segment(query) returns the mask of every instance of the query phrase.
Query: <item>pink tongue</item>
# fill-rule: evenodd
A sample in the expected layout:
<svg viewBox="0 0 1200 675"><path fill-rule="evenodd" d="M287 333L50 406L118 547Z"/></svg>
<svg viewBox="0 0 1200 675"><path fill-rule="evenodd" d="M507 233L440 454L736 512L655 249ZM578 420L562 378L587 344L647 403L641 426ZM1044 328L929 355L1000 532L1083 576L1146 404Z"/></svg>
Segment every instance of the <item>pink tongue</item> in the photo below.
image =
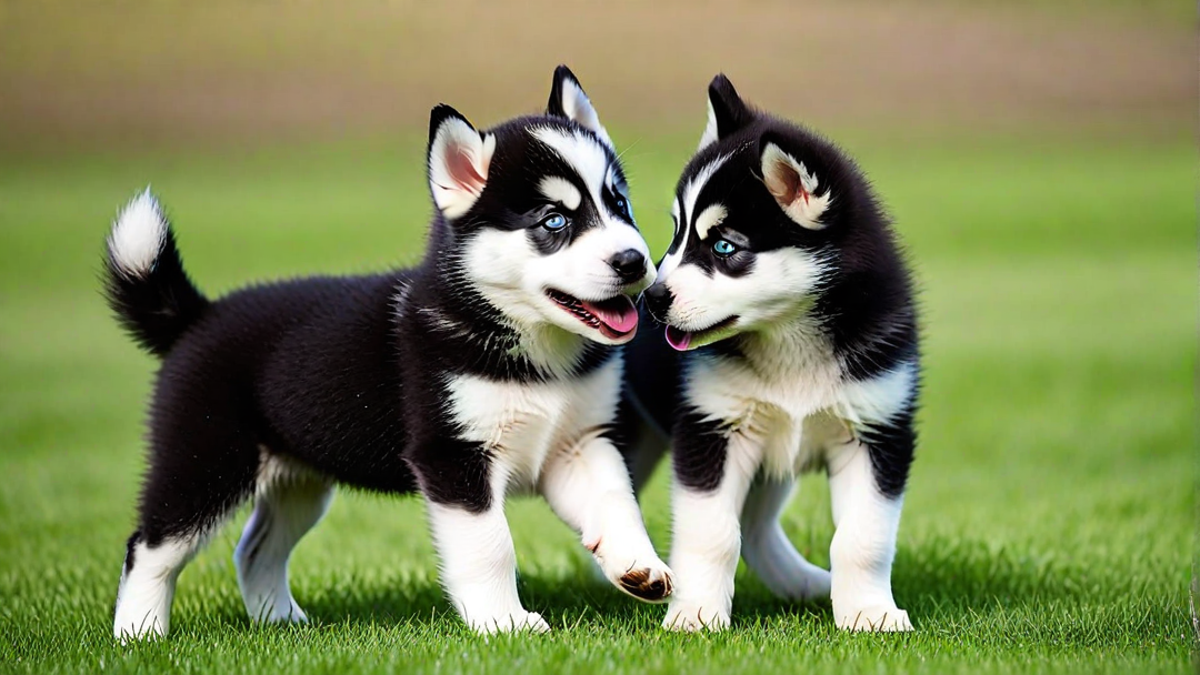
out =
<svg viewBox="0 0 1200 675"><path fill-rule="evenodd" d="M622 295L604 302L603 306L586 301L580 301L585 309L610 328L619 333L627 333L635 329L638 323L638 313L632 301L629 297Z"/></svg>
<svg viewBox="0 0 1200 675"><path fill-rule="evenodd" d="M682 331L672 326L666 326L665 337L669 345L677 351L686 351L690 345L690 341L693 333Z"/></svg>

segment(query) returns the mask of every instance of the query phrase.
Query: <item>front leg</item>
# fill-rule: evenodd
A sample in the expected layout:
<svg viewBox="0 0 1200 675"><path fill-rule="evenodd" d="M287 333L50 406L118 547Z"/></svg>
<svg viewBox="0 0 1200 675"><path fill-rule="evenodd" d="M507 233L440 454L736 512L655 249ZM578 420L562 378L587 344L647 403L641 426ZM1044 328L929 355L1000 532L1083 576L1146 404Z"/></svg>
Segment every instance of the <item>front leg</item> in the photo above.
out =
<svg viewBox="0 0 1200 675"><path fill-rule="evenodd" d="M583 545L592 552L605 577L619 589L639 599L650 602L664 601L672 592L673 580L671 572L656 553L645 528L625 462L610 440L595 431L573 445L553 453L543 466L538 487L550 505L563 521L581 534Z"/></svg>
<svg viewBox="0 0 1200 675"><path fill-rule="evenodd" d="M522 630L545 633L550 627L540 615L526 611L520 602L516 582L517 566L511 533L503 510L506 478L505 472L493 470L488 454L478 444L455 440L444 440L435 446L415 451L411 461L426 499L434 543L439 557L442 584L454 607L470 627L481 634Z"/></svg>
<svg viewBox="0 0 1200 675"><path fill-rule="evenodd" d="M862 441L855 440L832 451L829 460L830 484L833 514L836 530L830 550L833 612L838 628L857 631L909 631L913 628L907 613L896 606L891 587L891 573L903 500L903 490L912 456L913 438L910 413L891 425L868 430Z"/></svg>
<svg viewBox="0 0 1200 675"><path fill-rule="evenodd" d="M720 630L729 626L734 586L734 580L741 544L739 518L750 483L758 468L761 452L758 445L720 422L706 419L693 412L682 416L677 423L673 447L674 478L672 496L674 531L671 565L676 575L677 587L669 605L664 627L675 631Z"/></svg>

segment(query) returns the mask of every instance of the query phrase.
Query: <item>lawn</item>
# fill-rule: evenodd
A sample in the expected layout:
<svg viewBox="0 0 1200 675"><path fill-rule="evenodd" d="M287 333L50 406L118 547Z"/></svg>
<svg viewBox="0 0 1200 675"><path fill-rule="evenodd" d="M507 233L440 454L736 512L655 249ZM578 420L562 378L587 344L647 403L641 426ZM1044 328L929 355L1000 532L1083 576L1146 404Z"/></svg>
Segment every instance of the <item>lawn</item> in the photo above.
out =
<svg viewBox="0 0 1200 675"><path fill-rule="evenodd" d="M117 206L151 180L174 216L188 269L207 292L221 293L249 280L308 273L365 271L418 260L428 210L419 142L393 139L288 148L0 158L0 670L15 672L713 672L1187 672L1195 645L1187 592L1194 549L1196 447L1193 387L1196 341L1195 154L1190 142L1118 145L1029 138L890 143L850 135L850 144L886 199L909 246L923 291L927 363L919 455L908 494L894 574L896 595L919 629L908 635L851 635L834 630L828 605L795 606L777 601L744 569L739 574L733 629L718 635L675 635L658 628L665 609L636 603L591 580L586 552L540 501L525 498L510 504L525 605L547 616L552 634L481 639L464 629L442 596L420 501L342 492L324 523L300 544L292 563L293 591L313 621L304 627L252 627L238 596L231 555L245 512L181 576L169 640L123 647L111 640L111 610L142 464L141 423L154 365L119 332L102 303L97 276L103 236ZM626 155L640 223L656 253L666 248L670 190L693 143L644 137ZM811 476L787 512L786 527L809 558L826 565L832 529L824 477ZM651 534L664 554L670 545L667 479L661 470L643 498Z"/></svg>

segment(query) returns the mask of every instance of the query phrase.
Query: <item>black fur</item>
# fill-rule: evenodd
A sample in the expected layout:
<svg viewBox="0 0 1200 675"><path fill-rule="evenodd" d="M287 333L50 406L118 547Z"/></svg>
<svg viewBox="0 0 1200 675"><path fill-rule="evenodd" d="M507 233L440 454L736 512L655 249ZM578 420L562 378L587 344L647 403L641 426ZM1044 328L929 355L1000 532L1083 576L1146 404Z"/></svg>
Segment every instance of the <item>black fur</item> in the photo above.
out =
<svg viewBox="0 0 1200 675"><path fill-rule="evenodd" d="M693 407L683 406L678 412L673 433L672 455L674 475L680 484L693 490L708 491L714 490L719 486L724 473L727 456L727 443L728 429L723 422L708 418Z"/></svg>
<svg viewBox="0 0 1200 675"><path fill-rule="evenodd" d="M828 261L829 270L814 291L809 315L831 347L846 381L865 381L919 358L917 315L911 279L886 215L865 176L843 151L812 131L746 106L728 79L719 74L709 87L709 97L716 123L717 139L696 153L680 177L676 192L680 216L668 256L677 252L684 239L680 232L709 206L717 202L730 207L731 215L705 240L690 235L682 259L711 275L741 276L753 272L756 255L786 247L796 247ZM662 380L678 381L678 373L696 358L752 360L754 335L744 333L681 355L663 345L661 325L655 332L646 325L629 349L628 395L635 399L632 407L650 416L660 430L675 427L673 449L691 448L713 433L712 424L688 409L678 387L663 387ZM761 153L771 142L800 160L819 178L818 197L831 189L835 197L823 215L821 229L802 228L788 217L762 182ZM908 408L897 412L887 425L856 430L868 444L877 483L884 495L902 494L913 458L916 391ZM701 488L719 483L719 468L704 467L695 457L710 456L717 463L717 453L690 452L694 457L675 460L680 481ZM712 176L689 214L684 198L685 188L699 172L720 156L729 157ZM646 307L661 320L674 300L664 286L657 285L645 291ZM735 253L723 257L711 248L717 236L738 245Z"/></svg>
<svg viewBox="0 0 1200 675"><path fill-rule="evenodd" d="M209 303L196 289L184 270L173 233L169 227L155 263L144 278L138 278L123 272L113 259L111 250L106 261L109 272L104 278L107 299L120 324L141 347L158 356L164 356L186 328L196 322L208 308Z"/></svg>
<svg viewBox="0 0 1200 675"><path fill-rule="evenodd" d="M551 174L577 181L569 165L527 133L530 126L556 127L580 134L593 133L552 110L550 115L518 118L488 130L497 140L485 191L466 214L450 223L439 213L433 218L426 256L418 268L354 277L315 277L249 287L210 303L186 276L170 230L153 269L142 278L124 273L110 255L107 278L109 304L142 346L163 357L151 407L149 464L141 494L138 531L131 540L156 545L165 538L198 534L214 525L253 493L264 453L291 458L343 484L386 493L406 493L418 489L435 502L482 510L490 504L488 455L480 446L457 439L458 430L445 406L446 374L475 374L498 380L533 381L583 375L618 357L621 350L580 338L573 367L567 373L547 371L513 348L521 338L499 312L463 281L461 253L468 242L484 228L525 229L536 239L536 223L548 208L536 188L538 178ZM590 205L570 215L573 221L565 237L574 237L600 218ZM463 117L447 105L431 111L431 140L446 120ZM431 321L420 309L436 308L442 322Z"/></svg>
<svg viewBox="0 0 1200 675"><path fill-rule="evenodd" d="M914 425L915 401L902 410L886 424L866 425L859 430L859 436L869 449L869 454L877 484L882 494L893 498L898 497L904 492L912 462L916 437Z"/></svg>

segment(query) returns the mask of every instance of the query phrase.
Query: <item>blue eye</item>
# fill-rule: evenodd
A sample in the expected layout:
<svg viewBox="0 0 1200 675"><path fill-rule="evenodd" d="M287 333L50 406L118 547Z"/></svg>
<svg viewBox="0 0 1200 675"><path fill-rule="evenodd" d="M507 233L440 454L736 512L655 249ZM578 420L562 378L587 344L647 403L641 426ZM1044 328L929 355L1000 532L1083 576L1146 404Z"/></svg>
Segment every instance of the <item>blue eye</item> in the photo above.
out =
<svg viewBox="0 0 1200 675"><path fill-rule="evenodd" d="M735 245L728 241L723 239L719 239L713 244L712 248L715 253L721 256L729 256L737 250Z"/></svg>
<svg viewBox="0 0 1200 675"><path fill-rule="evenodd" d="M562 215L557 213L553 213L543 219L540 224L541 226L550 231L555 232L562 230L567 226L568 222L566 218Z"/></svg>
<svg viewBox="0 0 1200 675"><path fill-rule="evenodd" d="M615 203L620 213L627 218L632 218L630 211L628 201L623 197L618 195L615 199Z"/></svg>

